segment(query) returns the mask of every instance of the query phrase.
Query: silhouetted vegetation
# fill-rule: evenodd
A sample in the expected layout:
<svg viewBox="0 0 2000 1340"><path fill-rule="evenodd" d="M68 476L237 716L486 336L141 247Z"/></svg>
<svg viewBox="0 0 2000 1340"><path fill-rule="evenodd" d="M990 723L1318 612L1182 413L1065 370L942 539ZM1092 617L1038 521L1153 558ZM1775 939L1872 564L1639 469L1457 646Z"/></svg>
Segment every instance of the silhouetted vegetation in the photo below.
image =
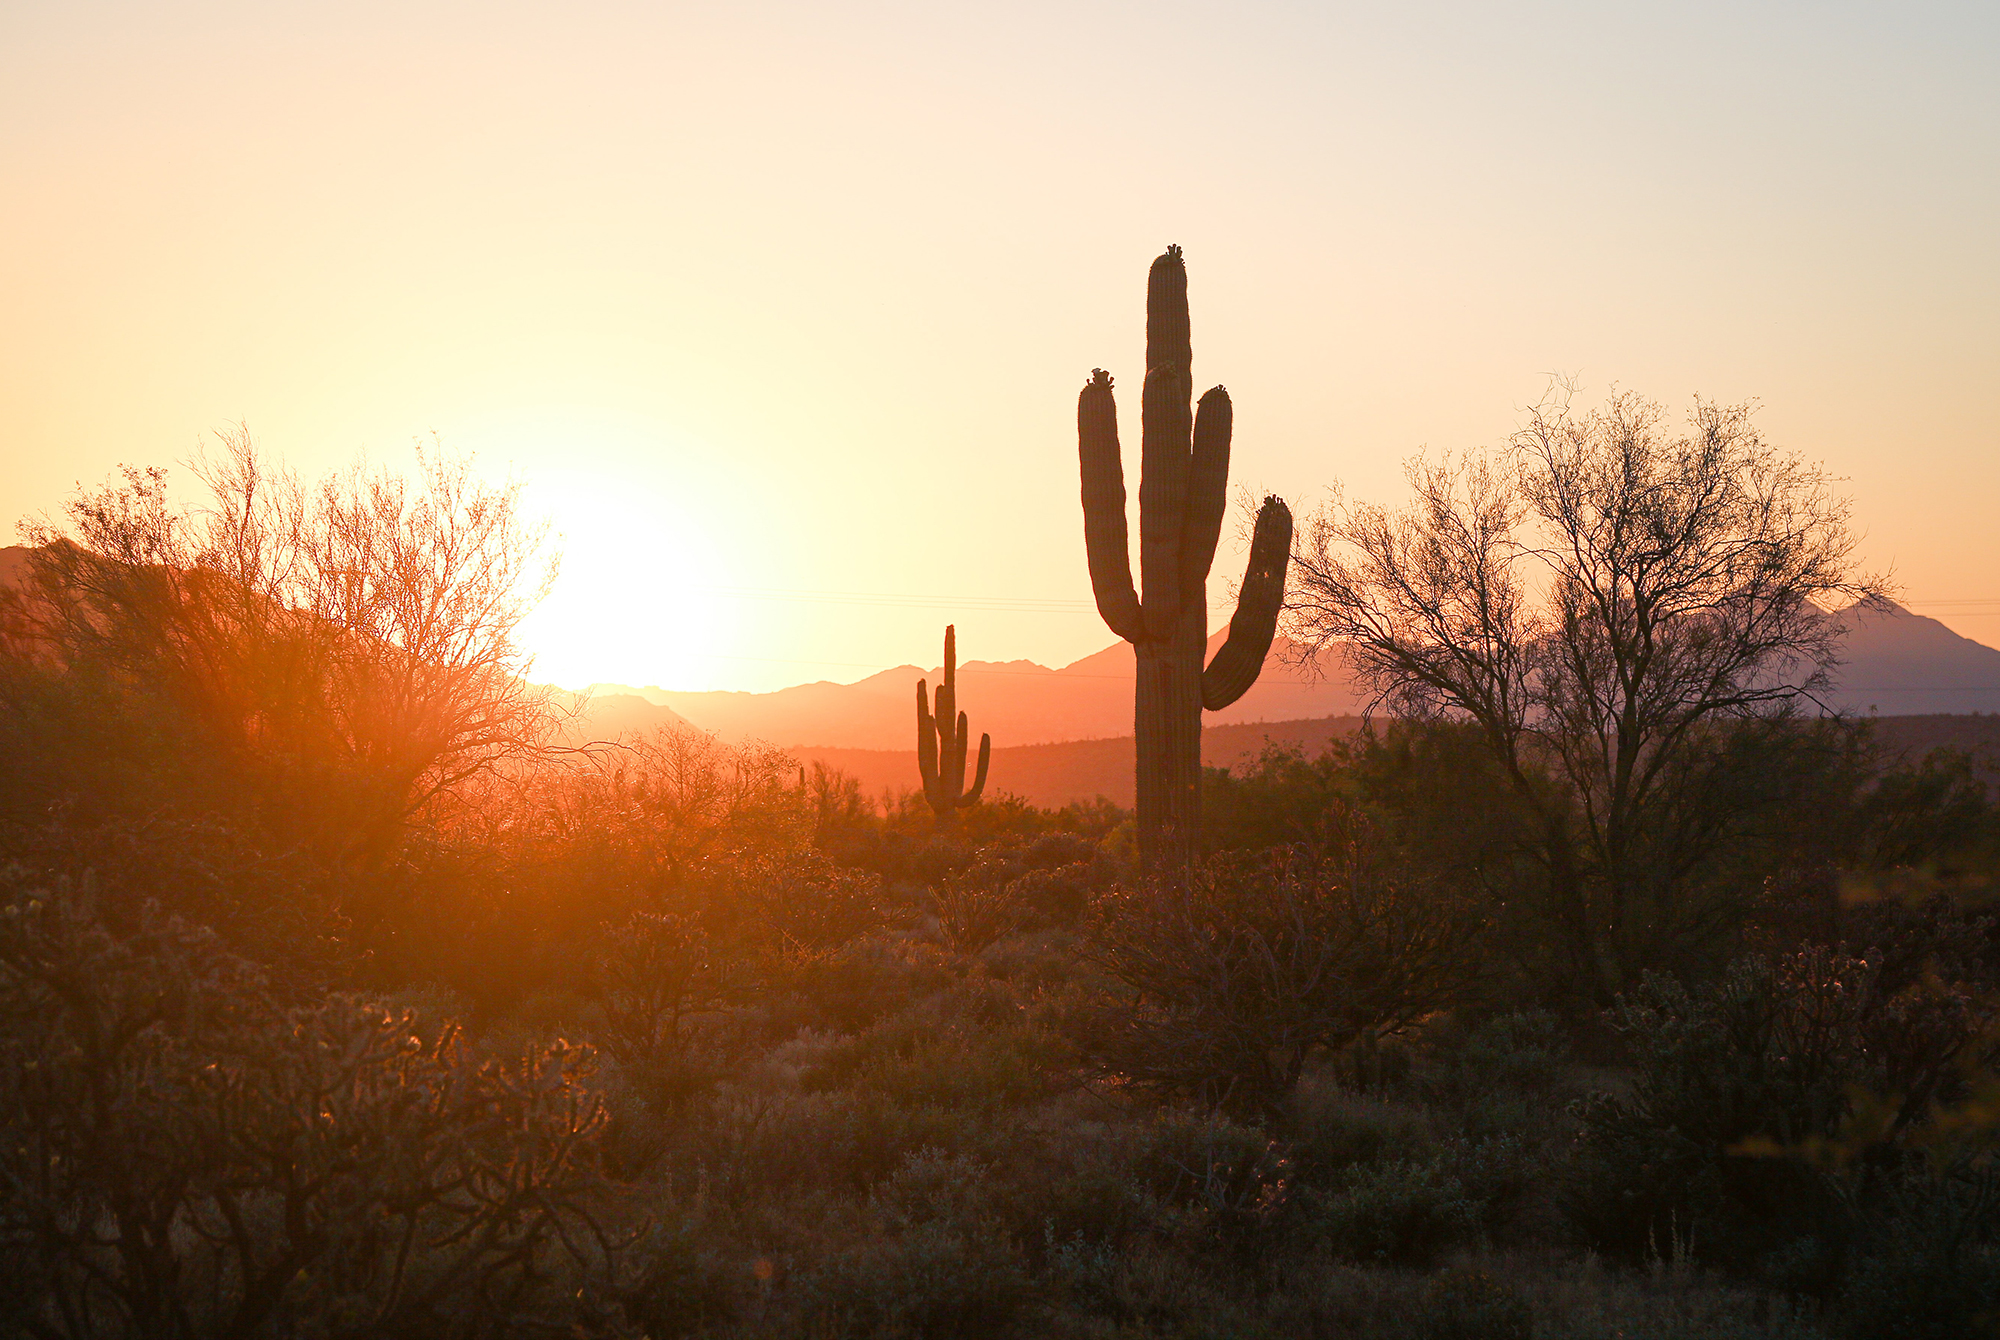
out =
<svg viewBox="0 0 2000 1340"><path fill-rule="evenodd" d="M1112 378L1098 368L1078 397L1078 436L1087 558L1097 607L1110 630L1133 645L1138 664L1135 699L1137 837L1147 862L1182 868L1200 839L1201 712L1228 707L1254 684L1269 649L1284 596L1292 532L1292 516L1281 498L1267 496L1257 516L1250 556L1227 642L1204 669L1208 630L1206 587L1224 516L1233 423L1233 405L1224 386L1211 387L1191 414L1192 357L1185 263L1179 246L1171 246L1152 264L1148 282L1140 499L1140 587L1132 581L1124 478Z"/></svg>
<svg viewBox="0 0 2000 1340"><path fill-rule="evenodd" d="M1536 893L1544 908L1540 934L1565 982L1601 1007L1653 968L1680 971L1735 929L1732 899L1708 878L1716 857L1801 798L1782 789L1813 766L1773 754L1826 747L1823 733L1793 728L1792 718L1827 686L1842 627L1823 604L1881 600L1882 584L1853 574L1848 510L1822 472L1768 445L1753 428L1750 408L1696 403L1686 434L1670 435L1661 407L1625 392L1590 414L1541 407L1500 457L1411 463L1414 502L1399 512L1336 503L1310 522L1298 562L1288 627L1308 649L1337 645L1384 705L1409 720L1462 722L1530 820L1520 850L1541 867Z"/></svg>
<svg viewBox="0 0 2000 1340"><path fill-rule="evenodd" d="M967 713L957 710L955 626L946 626L942 672L933 710L926 682L920 679L917 686L917 750L923 793L941 828L954 824L960 810L978 803L985 787L991 756L991 736L981 733L974 779L969 791L965 785L969 732Z"/></svg>
<svg viewBox="0 0 2000 1340"><path fill-rule="evenodd" d="M1991 1334L2000 1299L1998 931L1988 910L2000 864L2000 814L1968 759L1886 757L1866 724L1751 713L1689 724L1643 815L1656 943L1618 949L1616 991L1549 860L1550 813L1587 823L1585 786L1534 749L1509 757L1462 714L1384 721L1313 759L1277 747L1243 770L1205 776L1203 851L1180 873L1141 862L1133 817L1104 804L1049 811L990 794L943 832L921 792L878 805L839 775L689 729L553 749L534 692L504 676L418 694L393 623L209 565L213 538L53 552L7 625L0 767L0 1330L31 1336L319 1335L904 1336L1870 1337ZM144 475L85 517L167 537L197 534ZM400 713L483 723L482 682L496 727L378 751L367 733ZM414 494L368 491L381 535L413 535ZM387 545L339 551L343 582L376 590ZM429 461L428 486L477 491L452 465ZM247 451L217 478L251 479Z"/></svg>

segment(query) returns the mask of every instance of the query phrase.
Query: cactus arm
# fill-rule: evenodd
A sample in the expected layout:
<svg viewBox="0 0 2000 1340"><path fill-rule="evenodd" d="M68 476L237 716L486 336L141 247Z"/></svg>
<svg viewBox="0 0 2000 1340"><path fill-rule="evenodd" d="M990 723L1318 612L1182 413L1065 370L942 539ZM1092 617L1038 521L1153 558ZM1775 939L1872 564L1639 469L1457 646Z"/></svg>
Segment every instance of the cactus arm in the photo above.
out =
<svg viewBox="0 0 2000 1340"><path fill-rule="evenodd" d="M1221 710L1239 699L1256 681L1274 635L1276 619L1282 605L1292 531L1292 516L1282 500L1270 495L1261 506L1254 529L1249 559L1227 641L1201 675L1202 706L1211 711Z"/></svg>
<svg viewBox="0 0 2000 1340"><path fill-rule="evenodd" d="M1191 441L1191 354L1185 265L1176 245L1154 261L1149 277L1147 336L1147 367L1142 394L1142 477L1140 489L1141 600L1147 636L1161 639L1173 631L1184 607L1181 554Z"/></svg>
<svg viewBox="0 0 2000 1340"><path fill-rule="evenodd" d="M990 759L990 735L982 733L977 758L975 782L959 803L964 808L979 802L987 777Z"/></svg>
<svg viewBox="0 0 2000 1340"><path fill-rule="evenodd" d="M1113 633L1131 642L1144 636L1140 607L1130 572L1125 492L1112 381L1104 370L1098 368L1079 396L1078 409L1079 452L1088 568L1099 612Z"/></svg>
<svg viewBox="0 0 2000 1340"><path fill-rule="evenodd" d="M1227 504L1227 481L1234 409L1225 387L1216 386L1202 396L1195 415L1188 481L1182 560L1182 580L1189 600L1204 600L1201 590L1212 565Z"/></svg>
<svg viewBox="0 0 2000 1340"><path fill-rule="evenodd" d="M928 685L920 679L916 689L917 711L917 749L920 772L927 801L935 807L942 801L938 760L937 738L929 705Z"/></svg>

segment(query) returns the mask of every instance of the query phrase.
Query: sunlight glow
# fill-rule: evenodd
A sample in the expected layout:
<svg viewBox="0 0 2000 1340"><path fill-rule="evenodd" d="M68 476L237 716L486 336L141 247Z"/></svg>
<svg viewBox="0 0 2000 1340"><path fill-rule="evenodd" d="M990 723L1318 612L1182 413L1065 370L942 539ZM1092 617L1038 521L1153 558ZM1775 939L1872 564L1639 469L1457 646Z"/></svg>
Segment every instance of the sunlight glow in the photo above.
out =
<svg viewBox="0 0 2000 1340"><path fill-rule="evenodd" d="M549 545L561 558L556 581L520 630L534 680L579 690L597 681L688 689L718 686L729 674L714 658L737 634L738 607L710 593L722 578L720 516L698 501L704 492L694 479L676 487L675 466L693 453L675 450L657 425L554 411L470 425L462 438L489 468L501 461L518 463L525 479L524 510L550 522ZM565 467L563 457L583 461L586 442L593 456L619 461L617 469Z"/></svg>

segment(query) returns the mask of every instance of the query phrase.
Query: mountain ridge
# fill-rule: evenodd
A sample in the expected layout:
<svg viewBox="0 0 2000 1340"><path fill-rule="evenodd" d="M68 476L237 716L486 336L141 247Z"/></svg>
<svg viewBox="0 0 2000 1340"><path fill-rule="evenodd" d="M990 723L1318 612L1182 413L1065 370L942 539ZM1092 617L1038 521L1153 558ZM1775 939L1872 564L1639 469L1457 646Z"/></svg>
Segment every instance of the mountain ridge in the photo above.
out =
<svg viewBox="0 0 2000 1340"><path fill-rule="evenodd" d="M920 679L935 683L941 669L906 664L881 670L850 683L821 680L768 692L722 690L690 692L600 682L580 691L556 689L569 719L563 734L579 742L685 722L735 742L755 739L796 751L903 750L913 735L915 685ZM1850 624L1829 705L1861 716L1900 717L2000 713L2000 652L1892 602L1878 612L1852 608L1834 613ZM1120 641L1054 669L1023 658L1000 661L968 660L958 667L960 699L974 732L991 734L997 749L1129 737L1136 663L1130 644ZM1368 710L1370 696L1355 682L1338 647L1311 658L1280 636L1256 684L1228 710L1203 716L1206 729L1356 716ZM25 576L30 551L22 546L0 547L0 587L17 586ZM1220 629L1208 639L1211 655L1226 634Z"/></svg>
<svg viewBox="0 0 2000 1340"><path fill-rule="evenodd" d="M586 692L639 697L730 740L756 739L798 750L900 750L913 732L915 686L920 678L934 683L941 669L902 664L845 685L826 680L763 693L732 691L687 692L599 683ZM1938 621L1893 604L1879 611L1838 611L1849 620L1843 665L1836 669L1828 705L1853 714L1892 717L2000 712L2000 651L1958 634ZM1024 660L962 662L958 668L959 698L975 733L990 733L997 748L1107 739L1130 734L1135 663L1130 645L1120 641L1057 669ZM1280 637L1251 691L1222 713L1204 714L1204 728L1360 715L1369 707L1369 695L1353 680L1337 647L1308 660L1296 645ZM1220 630L1208 640L1211 654L1225 635Z"/></svg>

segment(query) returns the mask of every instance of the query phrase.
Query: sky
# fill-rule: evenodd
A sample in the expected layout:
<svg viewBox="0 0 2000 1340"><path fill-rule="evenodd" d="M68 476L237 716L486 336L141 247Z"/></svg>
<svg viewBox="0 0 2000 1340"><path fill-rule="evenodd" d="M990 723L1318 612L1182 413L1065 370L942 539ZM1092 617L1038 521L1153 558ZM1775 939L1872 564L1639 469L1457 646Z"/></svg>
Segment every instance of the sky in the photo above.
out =
<svg viewBox="0 0 2000 1340"><path fill-rule="evenodd" d="M524 629L539 680L755 690L939 659L943 624L956 623L960 657L1065 663L1109 644L1085 572L1074 437L1075 394L1094 366L1118 376L1134 454L1146 265L1169 242L1188 256L1197 386L1226 382L1237 406L1233 485L1311 510L1336 483L1352 498L1395 503L1409 454L1501 443L1558 374L1579 381L1585 403L1624 387L1672 404L1757 399L1765 436L1827 466L1854 500L1864 565L1891 572L1911 607L1991 645L2000 632L2000 8L1989 4L1098 4L216 3L6 0L0 34L0 523L49 512L123 463L173 466L240 421L272 456L311 476L365 456L394 466L430 433L522 491L560 540L563 575ZM1226 538L1210 598L1219 625L1243 554Z"/></svg>

